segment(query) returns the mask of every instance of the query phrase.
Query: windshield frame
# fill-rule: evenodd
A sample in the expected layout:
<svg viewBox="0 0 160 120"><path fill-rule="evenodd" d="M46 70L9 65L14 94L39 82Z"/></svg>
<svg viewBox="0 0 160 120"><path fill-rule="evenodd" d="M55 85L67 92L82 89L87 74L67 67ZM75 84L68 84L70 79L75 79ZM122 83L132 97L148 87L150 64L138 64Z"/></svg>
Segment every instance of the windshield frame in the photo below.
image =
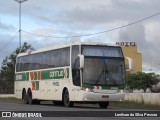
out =
<svg viewBox="0 0 160 120"><path fill-rule="evenodd" d="M113 58L111 57L116 58L123 58L124 56L122 50L123 49L119 46L114 46L100 45L82 45L81 48L81 54L85 56L99 57L108 57ZM120 56L116 57L118 56L104 56L104 52L103 54L102 52L103 56L99 56L95 55L97 56L91 55L87 55L83 54L83 51L86 46L86 48L89 47L94 48L92 47L97 48L95 47L100 48L100 50L104 49L105 47L107 51L112 49L115 50L113 49L117 50L115 49L119 50L120 54Z"/></svg>
<svg viewBox="0 0 160 120"><path fill-rule="evenodd" d="M124 57L112 57L98 56L84 56L84 58L89 58L93 59L91 58L96 59L104 59L117 60L122 60L124 66L122 67L124 67L123 71L124 81L123 79L123 84L111 84L113 85L106 84L106 81L105 84L100 84L96 83L98 84L93 83L89 83L85 82L83 77L85 76L83 76L84 70L82 73L82 77L81 75L82 79L82 84L88 84L96 86L120 86L125 85L126 77L126 73L125 68L126 70L125 65Z"/></svg>

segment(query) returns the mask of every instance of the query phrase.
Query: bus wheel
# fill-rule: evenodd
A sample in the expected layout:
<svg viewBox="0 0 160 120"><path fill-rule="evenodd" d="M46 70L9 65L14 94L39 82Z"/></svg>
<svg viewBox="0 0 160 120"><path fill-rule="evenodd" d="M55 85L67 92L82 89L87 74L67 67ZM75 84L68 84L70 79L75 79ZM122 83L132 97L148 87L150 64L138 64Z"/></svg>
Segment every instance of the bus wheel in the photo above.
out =
<svg viewBox="0 0 160 120"><path fill-rule="evenodd" d="M26 91L24 91L22 96L24 97L22 97L25 104L28 104L27 95L26 96Z"/></svg>
<svg viewBox="0 0 160 120"><path fill-rule="evenodd" d="M31 90L28 90L27 95L28 104L32 104L32 94Z"/></svg>
<svg viewBox="0 0 160 120"><path fill-rule="evenodd" d="M102 108L107 108L109 104L109 102L99 102L99 107Z"/></svg>
<svg viewBox="0 0 160 120"><path fill-rule="evenodd" d="M65 108L66 107L72 107L74 103L69 100L69 93L67 89L66 89L63 95L63 100Z"/></svg>

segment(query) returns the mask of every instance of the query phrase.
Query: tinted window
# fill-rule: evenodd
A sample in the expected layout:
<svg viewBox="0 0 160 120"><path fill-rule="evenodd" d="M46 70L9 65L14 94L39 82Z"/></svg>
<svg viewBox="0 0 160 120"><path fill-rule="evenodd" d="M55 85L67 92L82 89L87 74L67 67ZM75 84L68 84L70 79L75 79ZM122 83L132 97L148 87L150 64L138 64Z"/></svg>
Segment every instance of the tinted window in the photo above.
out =
<svg viewBox="0 0 160 120"><path fill-rule="evenodd" d="M70 49L68 48L63 48L65 49L61 49L60 52L60 66L69 66L70 62Z"/></svg>
<svg viewBox="0 0 160 120"><path fill-rule="evenodd" d="M79 50L79 46L77 45L73 46L72 47L72 68L76 67L75 66L75 60L78 59Z"/></svg>
<svg viewBox="0 0 160 120"><path fill-rule="evenodd" d="M43 69L52 68L56 67L69 66L70 64L70 48L68 47L66 48L65 48L49 51L41 53L33 54L17 58L16 69L17 72L22 71L32 70Z"/></svg>
<svg viewBox="0 0 160 120"><path fill-rule="evenodd" d="M97 56L112 57L122 57L122 53L121 48L117 47L102 46L82 46L82 54L86 56Z"/></svg>

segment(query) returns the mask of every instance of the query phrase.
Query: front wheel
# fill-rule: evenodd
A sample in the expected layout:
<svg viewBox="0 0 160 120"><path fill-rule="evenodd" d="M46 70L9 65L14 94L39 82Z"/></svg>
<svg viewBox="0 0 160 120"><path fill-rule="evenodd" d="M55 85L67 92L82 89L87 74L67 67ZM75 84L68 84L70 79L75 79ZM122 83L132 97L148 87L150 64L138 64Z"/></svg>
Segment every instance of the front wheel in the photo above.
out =
<svg viewBox="0 0 160 120"><path fill-rule="evenodd" d="M72 107L74 103L70 101L69 97L69 93L67 89L66 89L63 95L63 100L65 108L66 107Z"/></svg>
<svg viewBox="0 0 160 120"><path fill-rule="evenodd" d="M109 102L99 102L99 107L102 108L107 108L109 104Z"/></svg>

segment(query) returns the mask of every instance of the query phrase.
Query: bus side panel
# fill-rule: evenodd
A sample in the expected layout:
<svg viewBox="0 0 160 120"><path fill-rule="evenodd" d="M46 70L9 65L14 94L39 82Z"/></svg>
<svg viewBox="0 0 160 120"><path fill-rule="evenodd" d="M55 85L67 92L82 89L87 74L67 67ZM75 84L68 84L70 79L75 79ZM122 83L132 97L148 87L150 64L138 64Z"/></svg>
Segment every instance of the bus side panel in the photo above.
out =
<svg viewBox="0 0 160 120"><path fill-rule="evenodd" d="M70 94L70 99L73 100L74 100L74 94L71 92L73 92L71 88L70 90L70 81L71 81L70 79L66 79L60 80L61 79L57 79L55 80L40 80L39 83L39 89L37 90L32 90L32 99L48 100L62 101L62 95L64 88L67 88Z"/></svg>
<svg viewBox="0 0 160 120"><path fill-rule="evenodd" d="M31 88L31 83L28 81L23 82L25 81L15 81L15 97L19 99L22 99L22 93L24 88L26 91L27 94L28 88Z"/></svg>

